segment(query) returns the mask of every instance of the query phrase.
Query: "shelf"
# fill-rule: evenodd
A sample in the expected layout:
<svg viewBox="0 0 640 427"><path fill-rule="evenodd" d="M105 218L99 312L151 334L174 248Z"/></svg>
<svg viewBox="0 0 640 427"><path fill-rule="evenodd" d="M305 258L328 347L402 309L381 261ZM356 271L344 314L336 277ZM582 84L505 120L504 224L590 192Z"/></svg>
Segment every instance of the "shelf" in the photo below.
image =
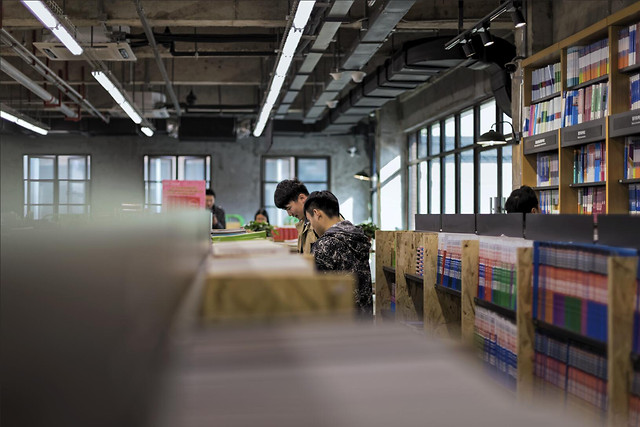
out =
<svg viewBox="0 0 640 427"><path fill-rule="evenodd" d="M630 110L622 113L611 115L609 121L609 137L622 137L640 134L640 112L639 108L634 110Z"/></svg>
<svg viewBox="0 0 640 427"><path fill-rule="evenodd" d="M561 147L563 148L582 145L594 142L604 142L606 139L606 117L597 119L570 126L561 128Z"/></svg>
<svg viewBox="0 0 640 427"><path fill-rule="evenodd" d="M390 274L395 275L396 269L392 267L384 266L382 267L384 272Z"/></svg>
<svg viewBox="0 0 640 427"><path fill-rule="evenodd" d="M608 75L606 75L590 80L571 87L567 87L567 90L577 90L595 84L608 81Z"/></svg>
<svg viewBox="0 0 640 427"><path fill-rule="evenodd" d="M640 63L638 64L636 64L622 68L620 68L617 70L621 73L631 73L636 71L640 71Z"/></svg>
<svg viewBox="0 0 640 427"><path fill-rule="evenodd" d="M535 104L550 100L561 95L561 92L556 92L551 94L535 100L533 100L529 103L532 105L536 105Z"/></svg>
<svg viewBox="0 0 640 427"><path fill-rule="evenodd" d="M420 286L423 286L424 282L424 278L421 276L405 273L404 275L406 280L416 284Z"/></svg>
<svg viewBox="0 0 640 427"><path fill-rule="evenodd" d="M474 301L476 305L492 311L514 321L516 320L516 311L495 304L491 302L480 299L474 296Z"/></svg>
<svg viewBox="0 0 640 427"><path fill-rule="evenodd" d="M435 284L437 285L434 285L436 290L449 294L456 297L461 298L461 291L460 291L446 287L439 285Z"/></svg>
<svg viewBox="0 0 640 427"><path fill-rule="evenodd" d="M629 179L622 179L618 180L619 183L628 185L629 184L640 184L640 178L633 178Z"/></svg>
<svg viewBox="0 0 640 427"><path fill-rule="evenodd" d="M575 188L594 187L605 187L606 185L606 181L600 181L598 182L577 183L568 184L570 188Z"/></svg>
<svg viewBox="0 0 640 427"><path fill-rule="evenodd" d="M557 151L558 147L558 129L529 136L523 137L523 152L525 156L542 152Z"/></svg>
<svg viewBox="0 0 640 427"><path fill-rule="evenodd" d="M554 190L558 190L560 186L556 185L548 185L550 186L545 186L533 187L531 188L535 191Z"/></svg>
<svg viewBox="0 0 640 427"><path fill-rule="evenodd" d="M587 337L560 327L543 322L537 319L533 319L533 322L536 328L542 330L555 337L577 343L590 348L593 351L606 356L607 350L607 343Z"/></svg>

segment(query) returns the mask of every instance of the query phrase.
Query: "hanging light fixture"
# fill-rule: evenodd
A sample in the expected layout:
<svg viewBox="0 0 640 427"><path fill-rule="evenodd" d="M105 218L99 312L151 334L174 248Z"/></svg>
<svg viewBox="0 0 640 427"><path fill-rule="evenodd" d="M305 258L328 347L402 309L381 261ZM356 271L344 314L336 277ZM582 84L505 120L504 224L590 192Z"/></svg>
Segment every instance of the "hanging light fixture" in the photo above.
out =
<svg viewBox="0 0 640 427"><path fill-rule="evenodd" d="M49 130L45 125L15 110L3 103L0 103L0 118L16 124L24 128L41 135L47 135Z"/></svg>
<svg viewBox="0 0 640 427"><path fill-rule="evenodd" d="M364 169L363 170L354 174L354 178L355 178L362 181L371 181L371 178L369 174L368 175Z"/></svg>
<svg viewBox="0 0 640 427"><path fill-rule="evenodd" d="M479 32L483 45L486 47L490 46L494 44L494 41L492 36L489 31L489 26L488 24L483 26L482 30L480 31Z"/></svg>
<svg viewBox="0 0 640 427"><path fill-rule="evenodd" d="M75 27L63 16L62 11L53 0L44 1L38 0L21 0L24 6L29 9L34 16L43 24L43 26L50 30L59 41L64 44L73 55L79 55L83 53L83 49L74 38L75 32Z"/></svg>
<svg viewBox="0 0 640 427"><path fill-rule="evenodd" d="M484 147L500 145L504 145L508 143L506 136L502 133L493 130L493 127L500 123L508 123L511 127L511 143L517 143L520 139L518 134L514 130L513 126L510 122L506 121L501 121L493 124L488 132L484 133L478 137L478 143Z"/></svg>

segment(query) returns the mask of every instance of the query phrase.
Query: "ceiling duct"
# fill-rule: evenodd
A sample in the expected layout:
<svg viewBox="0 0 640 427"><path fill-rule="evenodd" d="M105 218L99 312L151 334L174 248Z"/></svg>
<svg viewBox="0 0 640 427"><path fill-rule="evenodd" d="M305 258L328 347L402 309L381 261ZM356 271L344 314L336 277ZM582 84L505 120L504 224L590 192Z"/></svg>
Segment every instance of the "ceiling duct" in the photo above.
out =
<svg viewBox="0 0 640 427"><path fill-rule="evenodd" d="M32 44L50 60L55 61L74 61L91 59L95 59L105 61L136 61L137 59L128 43L114 40L105 26L96 26L94 27L83 27L77 29L76 40L82 47L84 52L80 55L74 55L61 43L51 34L46 35L41 42L35 42ZM129 27L121 27L118 32L129 31Z"/></svg>

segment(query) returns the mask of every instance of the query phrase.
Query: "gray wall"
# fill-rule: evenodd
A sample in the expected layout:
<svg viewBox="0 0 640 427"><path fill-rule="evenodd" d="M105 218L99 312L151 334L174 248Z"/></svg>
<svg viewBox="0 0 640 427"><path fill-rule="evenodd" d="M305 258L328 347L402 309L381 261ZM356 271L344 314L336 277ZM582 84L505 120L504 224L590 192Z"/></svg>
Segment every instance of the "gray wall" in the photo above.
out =
<svg viewBox="0 0 640 427"><path fill-rule="evenodd" d="M368 183L353 179L354 172L369 168L370 160L366 154L363 138L351 136L318 136L290 137L276 136L267 154L268 143L265 139L250 138L228 143L184 142L164 136L145 137L127 136L119 137L67 135L58 135L42 137L0 134L1 167L0 171L1 211L23 213L22 155L27 154L90 154L92 163L91 174L91 199L93 213L98 216L113 213L123 203L144 203L143 168L143 155L172 154L189 155L208 154L212 156L212 179L218 202L227 212L241 214L248 221L260 206L261 155L313 155L331 156L331 188L341 202L353 197L354 218L347 218L359 223L370 217ZM355 144L360 154L350 157L346 149Z"/></svg>

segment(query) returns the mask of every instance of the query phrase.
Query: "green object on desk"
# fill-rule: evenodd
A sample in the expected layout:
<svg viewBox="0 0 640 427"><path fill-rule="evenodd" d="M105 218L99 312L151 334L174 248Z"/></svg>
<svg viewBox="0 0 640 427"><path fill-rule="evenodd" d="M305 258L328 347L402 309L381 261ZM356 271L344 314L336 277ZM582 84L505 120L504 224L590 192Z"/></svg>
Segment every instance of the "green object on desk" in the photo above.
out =
<svg viewBox="0 0 640 427"><path fill-rule="evenodd" d="M211 236L212 242L222 242L239 241L259 239L266 239L266 231L261 231L259 232L255 232L238 234L234 235L221 235Z"/></svg>

